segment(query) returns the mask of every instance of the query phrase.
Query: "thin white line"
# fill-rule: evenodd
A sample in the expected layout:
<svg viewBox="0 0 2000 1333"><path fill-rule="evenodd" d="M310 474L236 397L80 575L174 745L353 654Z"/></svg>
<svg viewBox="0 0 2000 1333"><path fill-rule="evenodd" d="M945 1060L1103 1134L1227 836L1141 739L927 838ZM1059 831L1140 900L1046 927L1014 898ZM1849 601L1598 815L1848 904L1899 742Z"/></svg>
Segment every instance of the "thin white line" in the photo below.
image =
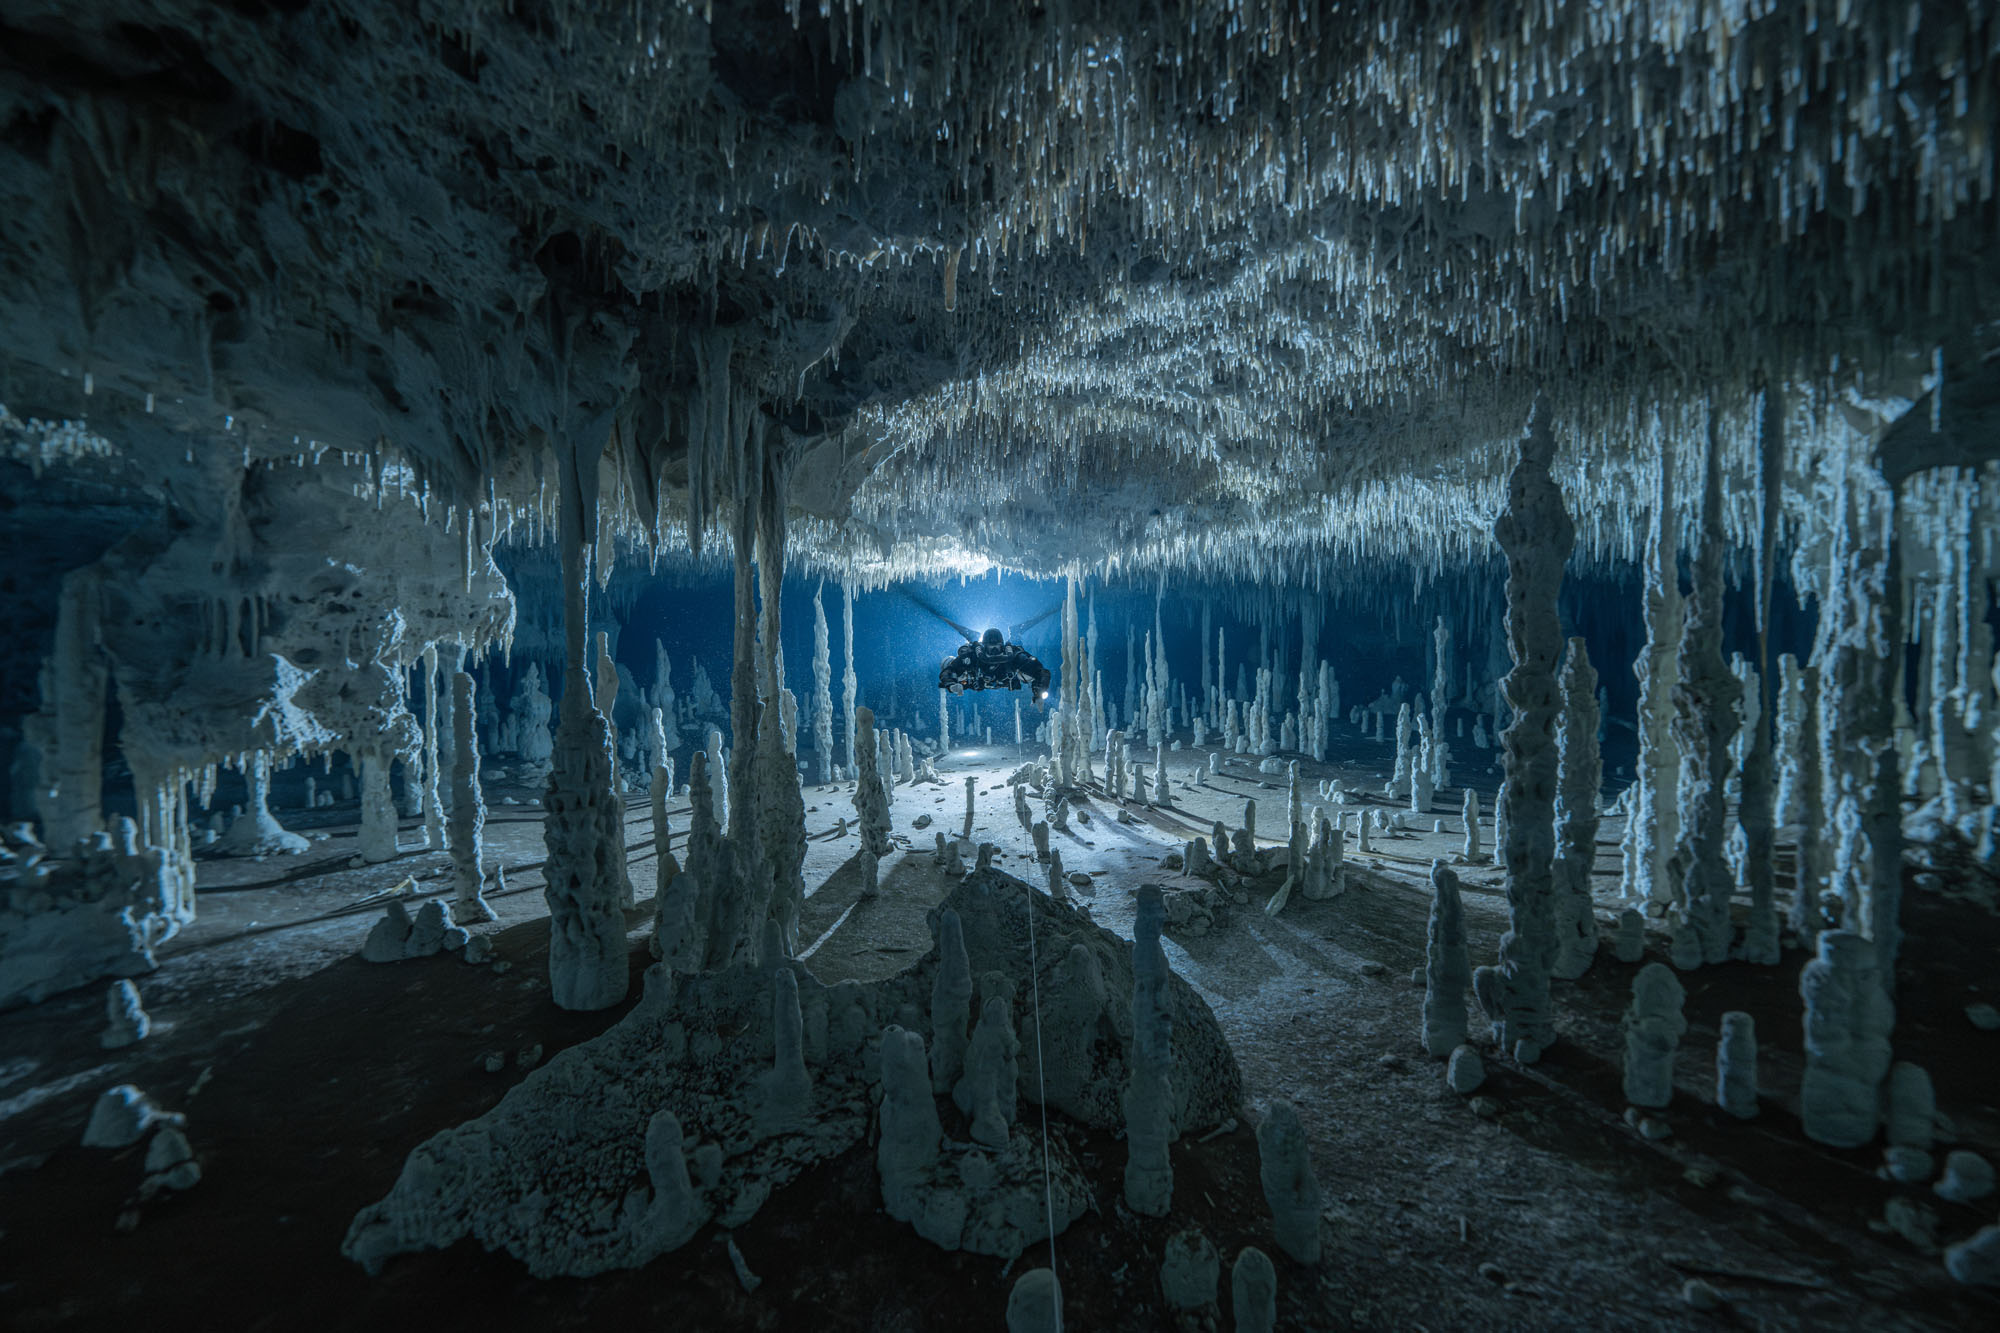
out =
<svg viewBox="0 0 2000 1333"><path fill-rule="evenodd" d="M1031 974L1038 1073L1038 1099L1040 1110L1045 1186L1045 1210L1048 1229L1051 1274L1056 1277L1055 1234L1053 1224L1052 1186L1047 1119L1045 1068L1039 997L1038 963L1034 922L1035 903L1033 899L1034 888L1028 885L1026 905L1030 938ZM1060 1280L1054 1283L1055 1327L1061 1328Z"/></svg>
<svg viewBox="0 0 2000 1333"><path fill-rule="evenodd" d="M804 951L796 956L795 961L802 962L809 958L838 931L858 905L858 902L849 905L816 941Z"/></svg>

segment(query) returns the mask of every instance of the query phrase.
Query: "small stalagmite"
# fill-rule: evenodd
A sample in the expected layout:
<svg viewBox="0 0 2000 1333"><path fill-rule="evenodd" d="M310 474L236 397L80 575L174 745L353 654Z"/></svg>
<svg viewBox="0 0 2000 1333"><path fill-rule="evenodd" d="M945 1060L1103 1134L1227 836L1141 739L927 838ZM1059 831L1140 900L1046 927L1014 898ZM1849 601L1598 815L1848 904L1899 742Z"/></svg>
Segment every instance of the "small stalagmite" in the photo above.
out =
<svg viewBox="0 0 2000 1333"><path fill-rule="evenodd" d="M1716 1104L1728 1114L1739 1119L1752 1119L1758 1114L1758 1049L1753 1017L1745 1011L1730 1011L1722 1016L1716 1058Z"/></svg>
<svg viewBox="0 0 2000 1333"><path fill-rule="evenodd" d="M970 1121L969 1135L974 1142L993 1149L1006 1147L1015 1118L1020 1043L1014 1031L1010 1008L1004 997L990 994L982 1006L979 1019L966 1046L962 1075L953 1088L954 1102Z"/></svg>
<svg viewBox="0 0 2000 1333"><path fill-rule="evenodd" d="M1237 1333L1274 1333L1276 1326L1277 1277L1272 1261L1261 1249L1246 1245L1230 1271L1231 1301Z"/></svg>
<svg viewBox="0 0 2000 1333"><path fill-rule="evenodd" d="M1667 1106L1672 1098L1674 1056L1688 1023L1681 1012L1686 993L1671 968L1658 962L1642 967L1634 981L1632 999L1623 1021L1625 1041L1623 1088L1627 1101L1635 1107L1660 1108Z"/></svg>
<svg viewBox="0 0 2000 1333"><path fill-rule="evenodd" d="M1882 1089L1892 1058L1889 1036L1894 1022L1894 1008L1882 983L1875 942L1850 931L1827 931L1820 935L1818 953L1801 971L1800 989L1805 1005L1805 1071L1800 1093L1801 1120L1806 1137L1835 1148L1857 1148L1875 1138L1879 1124Z"/></svg>
<svg viewBox="0 0 2000 1333"><path fill-rule="evenodd" d="M1273 1215L1274 1236L1280 1247L1298 1263L1311 1265L1319 1262L1321 1251L1320 1226L1321 1190L1311 1165L1305 1131L1291 1102L1274 1099L1256 1133L1260 1164L1260 1182Z"/></svg>
<svg viewBox="0 0 2000 1333"><path fill-rule="evenodd" d="M1468 1021L1465 993L1471 980L1459 880L1442 861L1433 861L1431 874L1433 894L1428 925L1423 1013L1425 1049L1433 1058L1445 1058L1466 1039Z"/></svg>

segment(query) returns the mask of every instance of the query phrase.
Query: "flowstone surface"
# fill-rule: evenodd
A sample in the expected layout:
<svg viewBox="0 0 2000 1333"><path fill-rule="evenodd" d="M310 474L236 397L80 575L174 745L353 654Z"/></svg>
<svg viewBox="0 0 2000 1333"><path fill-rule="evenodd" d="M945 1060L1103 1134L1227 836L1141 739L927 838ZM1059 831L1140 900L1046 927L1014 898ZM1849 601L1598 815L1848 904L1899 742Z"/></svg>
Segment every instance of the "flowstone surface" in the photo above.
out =
<svg viewBox="0 0 2000 1333"><path fill-rule="evenodd" d="M342 1252L374 1273L395 1255L445 1247L467 1236L520 1260L534 1276L582 1276L638 1264L684 1243L710 1221L733 1228L753 1217L775 1189L864 1139L876 1111L883 1029L927 1015L938 961L936 945L912 969L879 982L821 985L801 963L778 964L795 975L810 1093L807 1111L774 1131L759 1115L778 1043L770 971L747 965L680 978L654 965L636 1007L602 1035L560 1053L517 1085L487 1114L434 1136L415 1149L388 1195L355 1216ZM1117 1128L1131 1037L1132 945L1005 872L988 869L968 874L942 903L958 914L972 974L990 997L1005 994L1024 1044L1016 1091L1024 1104L1042 1100L1038 1067L1048 1070L1048 1110L1095 1130ZM1176 1060L1171 1082L1179 1131L1197 1133L1230 1117L1241 1097L1241 1074L1209 1007L1184 980L1170 975L1166 989ZM986 1253L1018 1252L1043 1225L990 1187L1039 1167L1039 1148L1018 1128L999 1155L948 1152L938 1171L946 1196L987 1195L993 1206L969 1210L956 1228L919 1226ZM661 1136L662 1113L672 1113L693 1181L684 1194ZM1039 981L1044 1016L1042 1060L1033 1060L1034 1003L1030 967ZM1061 1170L1067 1216L1081 1210L1080 1176ZM1063 1007L1062 997L1086 991L1097 1010L1094 1019ZM1052 1006L1079 1021L1053 1024ZM947 1120L947 1141L965 1133Z"/></svg>

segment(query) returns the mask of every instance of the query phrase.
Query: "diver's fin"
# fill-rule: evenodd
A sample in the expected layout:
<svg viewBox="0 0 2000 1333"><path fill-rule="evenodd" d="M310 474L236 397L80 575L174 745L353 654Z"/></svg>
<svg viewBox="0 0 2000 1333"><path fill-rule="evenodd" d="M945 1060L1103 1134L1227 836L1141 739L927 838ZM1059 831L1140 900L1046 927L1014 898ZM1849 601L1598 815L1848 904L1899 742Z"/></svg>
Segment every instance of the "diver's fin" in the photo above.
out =
<svg viewBox="0 0 2000 1333"><path fill-rule="evenodd" d="M1032 618L1013 627L1010 633L1010 641L1018 642L1022 635L1062 609L1064 603L1058 602Z"/></svg>
<svg viewBox="0 0 2000 1333"><path fill-rule="evenodd" d="M978 641L978 634L948 617L926 601L906 589L901 589L902 595L912 603L954 629L962 635L967 642L974 643Z"/></svg>

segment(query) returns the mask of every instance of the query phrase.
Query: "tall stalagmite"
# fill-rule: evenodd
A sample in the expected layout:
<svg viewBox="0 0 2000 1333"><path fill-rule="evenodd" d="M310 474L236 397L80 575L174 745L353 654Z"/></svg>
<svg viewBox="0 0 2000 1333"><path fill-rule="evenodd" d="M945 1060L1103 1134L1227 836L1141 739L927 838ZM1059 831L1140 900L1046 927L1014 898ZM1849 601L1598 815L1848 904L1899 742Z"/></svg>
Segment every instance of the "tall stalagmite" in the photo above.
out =
<svg viewBox="0 0 2000 1333"><path fill-rule="evenodd" d="M814 594L814 653L812 665L814 682L813 706L814 746L818 764L820 785L834 782L837 765L833 749L833 723L831 689L830 636L823 603L823 589Z"/></svg>
<svg viewBox="0 0 2000 1333"><path fill-rule="evenodd" d="M1756 674L1758 693L1750 735L1739 742L1742 764L1738 817L1743 839L1741 878L1751 900L1750 913L1737 952L1749 962L1769 966L1780 962L1779 922L1774 898L1775 786L1773 740L1773 705L1769 649L1771 610L1784 462L1783 409L1778 389L1767 386L1762 396L1760 439L1760 512L1756 574L1757 655Z"/></svg>
<svg viewBox="0 0 2000 1333"><path fill-rule="evenodd" d="M785 686L781 630L781 593L787 553L786 519L788 476L781 459L772 459L759 496L757 547L759 596L758 673L762 702L756 713L756 761L752 770L762 878L756 883L744 925L744 948L754 947L762 937L766 921L775 922L787 957L797 950L797 925L804 900L805 808L796 759L796 699Z"/></svg>
<svg viewBox="0 0 2000 1333"><path fill-rule="evenodd" d="M1730 743L1736 728L1735 708L1743 689L1722 654L1724 568L1728 538L1725 523L1719 423L1711 405L1704 454L1704 478L1697 543L1683 638L1673 731L1682 755L1678 792L1679 835L1673 862L1683 887L1685 906L1673 922L1673 964L1683 969L1726 961L1732 950L1730 903L1736 880L1725 855L1728 831L1725 786L1731 768Z"/></svg>
<svg viewBox="0 0 2000 1333"><path fill-rule="evenodd" d="M862 875L861 898L873 897L877 891L879 861L893 849L890 839L891 824L888 795L877 771L878 763L872 710L862 707L857 709L850 729L855 743L857 778L852 800L857 813L860 832L859 862Z"/></svg>
<svg viewBox="0 0 2000 1333"><path fill-rule="evenodd" d="M1589 659L1583 637L1572 637L1561 677L1562 711L1558 733L1559 783L1555 812L1558 856L1554 868L1554 910L1558 943L1551 970L1556 977L1574 979L1583 975L1594 958L1599 941L1591 888L1599 823L1598 798L1602 775L1598 736L1597 675Z"/></svg>
<svg viewBox="0 0 2000 1333"><path fill-rule="evenodd" d="M454 740L453 801L449 822L455 890L454 917L459 924L496 921L498 916L483 897L484 876L482 838L486 813L479 780L479 757L475 730L474 682L470 674L460 671L452 675Z"/></svg>
<svg viewBox="0 0 2000 1333"><path fill-rule="evenodd" d="M856 672L853 642L854 620L854 590L852 582L842 581L843 609L843 644L842 713L848 724L845 739L845 766L850 775L857 764L856 741L852 727L858 700L858 681Z"/></svg>
<svg viewBox="0 0 2000 1333"><path fill-rule="evenodd" d="M597 1010L619 1003L628 991L629 975L622 901L625 886L622 803L613 801L610 785L613 738L608 722L593 704L586 658L590 553L584 534L596 532L598 450L571 442L564 449L560 504L566 667L553 760L545 796L545 896L550 912L550 996L560 1008Z"/></svg>
<svg viewBox="0 0 2000 1333"><path fill-rule="evenodd" d="M1674 692L1677 686L1683 621L1677 557L1679 525L1674 503L1674 454L1670 436L1662 436L1657 484L1650 522L1645 580L1646 646L1632 666L1641 691L1637 722L1639 751L1622 848L1622 893L1625 899L1667 905L1680 901L1669 860L1678 838L1676 787L1681 755L1672 728Z"/></svg>
<svg viewBox="0 0 2000 1333"><path fill-rule="evenodd" d="M1514 666L1502 684L1512 716L1503 738L1505 780L1498 811L1505 825L1504 866L1511 925L1500 941L1500 962L1475 972L1473 987L1503 1049L1530 1063L1555 1039L1549 996L1549 970L1556 947L1553 907L1554 813L1558 762L1553 732L1560 703L1555 672L1563 644L1558 599L1563 571L1576 532L1550 471L1555 448L1545 404L1537 403L1521 438L1519 460L1510 477L1507 507L1495 524L1495 539L1507 556L1507 641Z"/></svg>

